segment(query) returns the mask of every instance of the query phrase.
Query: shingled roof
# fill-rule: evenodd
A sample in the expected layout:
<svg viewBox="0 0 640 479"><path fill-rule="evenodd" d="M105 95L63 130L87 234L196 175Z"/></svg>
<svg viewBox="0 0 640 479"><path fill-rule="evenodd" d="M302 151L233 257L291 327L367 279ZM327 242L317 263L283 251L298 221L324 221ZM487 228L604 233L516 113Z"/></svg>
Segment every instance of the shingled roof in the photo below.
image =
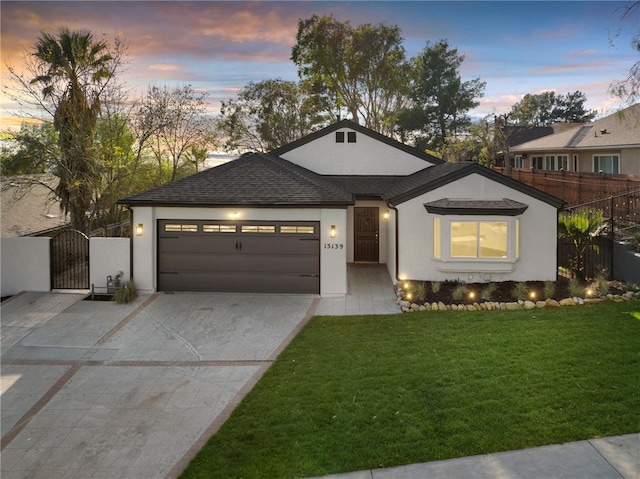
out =
<svg viewBox="0 0 640 479"><path fill-rule="evenodd" d="M152 205L157 206L249 206L289 207L302 206L339 206L354 204L354 199L352 194L336 184L313 172L274 155L258 153L248 153L235 160L164 185L121 199L119 203L134 206Z"/></svg>

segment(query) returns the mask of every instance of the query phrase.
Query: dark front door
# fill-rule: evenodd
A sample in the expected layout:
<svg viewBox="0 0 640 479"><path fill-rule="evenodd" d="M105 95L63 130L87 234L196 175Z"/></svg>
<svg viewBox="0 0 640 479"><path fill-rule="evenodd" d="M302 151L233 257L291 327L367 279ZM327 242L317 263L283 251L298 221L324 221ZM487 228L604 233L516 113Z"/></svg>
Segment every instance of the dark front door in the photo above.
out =
<svg viewBox="0 0 640 479"><path fill-rule="evenodd" d="M356 207L354 210L354 237L355 241L354 250L354 261L359 262L379 262L379 211L378 207Z"/></svg>

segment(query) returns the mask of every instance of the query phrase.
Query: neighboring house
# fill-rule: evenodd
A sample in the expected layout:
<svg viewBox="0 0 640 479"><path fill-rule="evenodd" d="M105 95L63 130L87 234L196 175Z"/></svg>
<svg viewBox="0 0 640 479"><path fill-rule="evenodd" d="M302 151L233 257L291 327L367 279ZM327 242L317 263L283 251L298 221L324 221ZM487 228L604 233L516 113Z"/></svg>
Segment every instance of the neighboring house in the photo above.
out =
<svg viewBox="0 0 640 479"><path fill-rule="evenodd" d="M347 294L347 263L385 263L394 282L402 280L458 280L466 282L556 280L557 211L563 201L474 163L447 163L347 120L339 122L267 154L247 153L236 160L153 189L119 200L133 210L133 276L139 289L146 291L223 291L311 293L326 296Z"/></svg>
<svg viewBox="0 0 640 479"><path fill-rule="evenodd" d="M68 224L68 219L60 209L60 202L53 197L51 191L57 184L57 178L51 175L27 175L1 178L1 211L0 224L2 237L37 236L44 236Z"/></svg>
<svg viewBox="0 0 640 479"><path fill-rule="evenodd" d="M591 123L577 126L533 140L521 143L510 148L515 168L523 168L634 175L640 175L640 103Z"/></svg>

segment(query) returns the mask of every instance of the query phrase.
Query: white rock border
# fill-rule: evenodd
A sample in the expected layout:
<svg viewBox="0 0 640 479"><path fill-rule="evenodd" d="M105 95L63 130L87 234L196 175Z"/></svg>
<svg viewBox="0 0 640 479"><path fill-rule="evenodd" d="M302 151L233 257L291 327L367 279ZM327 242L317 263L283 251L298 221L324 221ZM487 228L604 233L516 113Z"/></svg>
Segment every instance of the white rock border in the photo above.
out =
<svg viewBox="0 0 640 479"><path fill-rule="evenodd" d="M609 301L612 302L625 302L635 300L640 300L640 291L636 292L628 291L620 295L609 294L598 298L590 298L572 297L563 299L559 301L552 299L547 299L544 301L525 301L521 300L512 302L497 302L487 301L479 303L475 302L472 304L453 304L445 305L442 301L438 302L419 304L410 302L403 299L404 293L403 288L397 288L396 292L398 305L400 306L403 313L408 313L416 311L444 311L448 310L457 311L505 310L527 310L568 306L575 306L585 304L595 304Z"/></svg>

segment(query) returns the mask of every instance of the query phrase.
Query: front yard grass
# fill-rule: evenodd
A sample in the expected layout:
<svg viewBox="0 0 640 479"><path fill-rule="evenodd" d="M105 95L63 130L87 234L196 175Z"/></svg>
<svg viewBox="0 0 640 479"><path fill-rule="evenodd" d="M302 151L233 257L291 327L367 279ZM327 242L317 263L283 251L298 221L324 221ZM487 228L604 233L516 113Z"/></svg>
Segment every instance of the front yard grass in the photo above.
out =
<svg viewBox="0 0 640 479"><path fill-rule="evenodd" d="M453 311L414 313L402 316L314 317L184 471L181 478L293 478L393 466L637 432L640 428L640 302L627 302L540 310L459 312Z"/></svg>

